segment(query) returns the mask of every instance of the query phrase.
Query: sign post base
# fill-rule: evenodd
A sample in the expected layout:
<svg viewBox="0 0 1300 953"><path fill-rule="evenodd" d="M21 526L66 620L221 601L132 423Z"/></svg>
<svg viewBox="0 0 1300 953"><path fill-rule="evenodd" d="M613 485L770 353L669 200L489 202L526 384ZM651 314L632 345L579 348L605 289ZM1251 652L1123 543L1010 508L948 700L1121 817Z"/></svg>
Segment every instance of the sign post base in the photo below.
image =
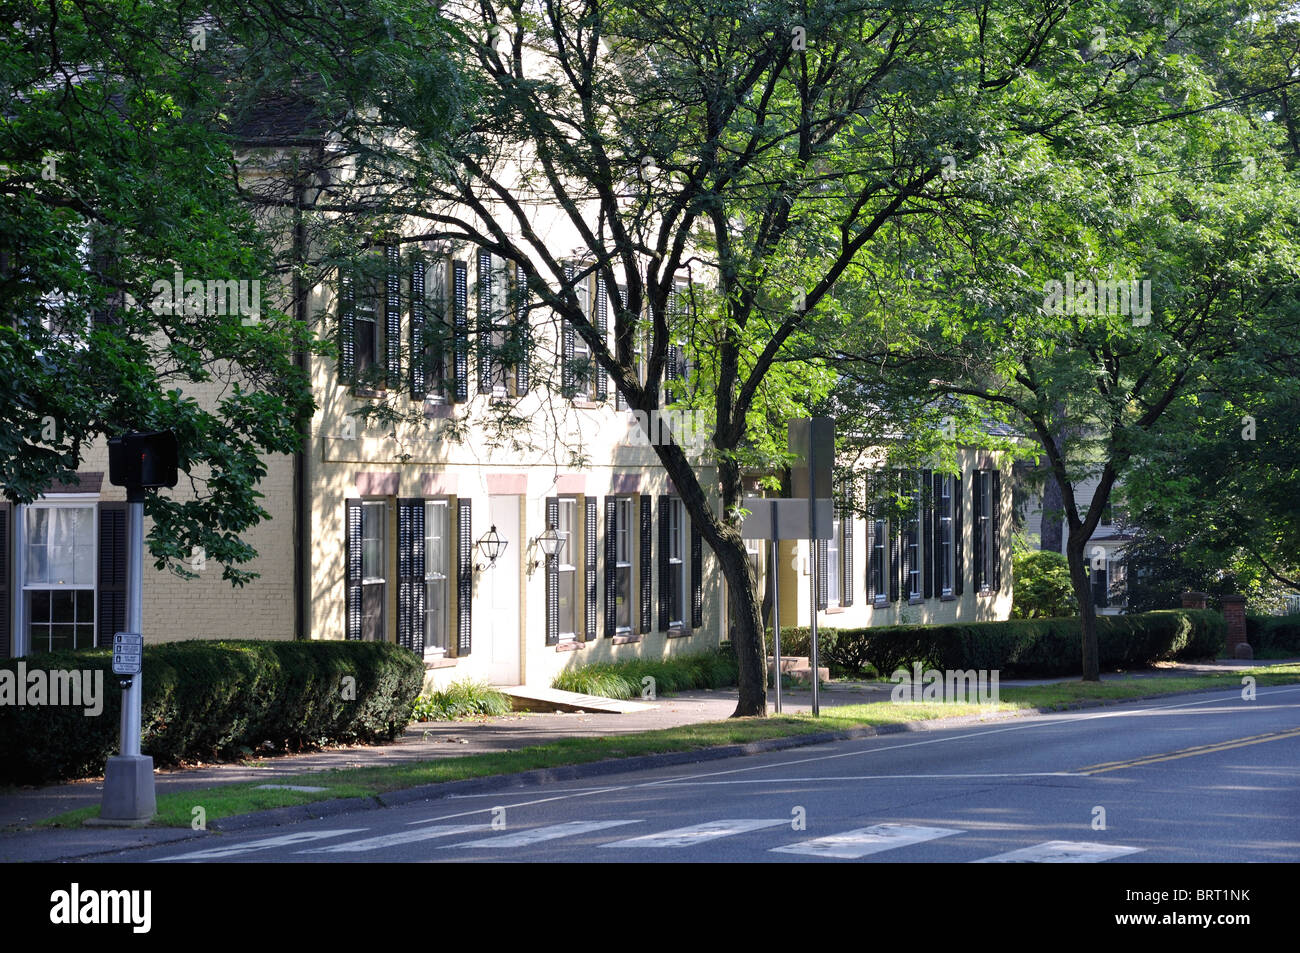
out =
<svg viewBox="0 0 1300 953"><path fill-rule="evenodd" d="M133 823L151 820L156 813L156 800L152 757L142 755L120 755L109 757L106 768L100 820Z"/></svg>

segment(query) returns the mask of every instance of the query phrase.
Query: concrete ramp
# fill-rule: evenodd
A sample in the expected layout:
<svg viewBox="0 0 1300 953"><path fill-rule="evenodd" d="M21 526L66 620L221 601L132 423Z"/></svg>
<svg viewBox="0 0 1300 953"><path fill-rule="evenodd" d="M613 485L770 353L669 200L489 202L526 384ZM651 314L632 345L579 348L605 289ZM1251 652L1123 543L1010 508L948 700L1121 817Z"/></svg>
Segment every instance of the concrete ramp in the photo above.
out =
<svg viewBox="0 0 1300 953"><path fill-rule="evenodd" d="M510 697L513 709L517 711L552 712L581 712L619 714L650 710L655 706L635 701L614 699L565 691L547 687L515 686L511 687L499 687L500 691Z"/></svg>

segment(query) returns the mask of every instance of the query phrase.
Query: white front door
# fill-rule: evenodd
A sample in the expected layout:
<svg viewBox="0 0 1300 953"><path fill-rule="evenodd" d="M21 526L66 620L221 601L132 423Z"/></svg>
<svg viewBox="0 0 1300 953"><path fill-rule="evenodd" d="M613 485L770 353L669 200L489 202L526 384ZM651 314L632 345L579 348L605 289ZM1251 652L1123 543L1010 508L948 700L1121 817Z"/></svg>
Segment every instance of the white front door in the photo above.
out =
<svg viewBox="0 0 1300 953"><path fill-rule="evenodd" d="M503 552L493 565L483 571L480 587L480 605L487 608L487 625L481 630L487 638L490 657L489 680L496 685L518 685L520 681L520 593L522 585L522 543L520 531L520 497L516 495L494 495L489 498L489 523L506 544Z"/></svg>

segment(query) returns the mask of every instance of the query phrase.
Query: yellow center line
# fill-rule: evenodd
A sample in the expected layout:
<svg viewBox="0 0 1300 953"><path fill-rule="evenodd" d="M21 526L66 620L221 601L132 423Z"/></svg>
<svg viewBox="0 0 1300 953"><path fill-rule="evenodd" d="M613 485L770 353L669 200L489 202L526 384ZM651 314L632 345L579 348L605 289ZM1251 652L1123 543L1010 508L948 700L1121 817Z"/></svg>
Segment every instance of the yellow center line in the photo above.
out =
<svg viewBox="0 0 1300 953"><path fill-rule="evenodd" d="M1104 773L1125 768L1143 766L1156 763L1218 752L1291 737L1300 737L1300 728L1291 729L1187 748L1161 754L1151 755L1125 761L1102 763L1079 769L1073 773L1080 775L1090 775Z"/></svg>

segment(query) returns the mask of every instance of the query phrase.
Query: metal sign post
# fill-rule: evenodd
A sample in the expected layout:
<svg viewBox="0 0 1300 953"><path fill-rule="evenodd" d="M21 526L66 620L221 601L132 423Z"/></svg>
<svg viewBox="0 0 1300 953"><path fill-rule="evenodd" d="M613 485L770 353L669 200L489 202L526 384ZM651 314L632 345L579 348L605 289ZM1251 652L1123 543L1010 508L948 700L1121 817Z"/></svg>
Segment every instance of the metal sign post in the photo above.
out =
<svg viewBox="0 0 1300 953"><path fill-rule="evenodd" d="M774 498L770 506L772 528L770 536L773 600L774 656L775 660L774 682L775 700L775 712L779 714L782 710L781 699L781 679L782 673L780 643L779 561L778 550L779 543L777 535L777 502Z"/></svg>
<svg viewBox="0 0 1300 953"><path fill-rule="evenodd" d="M134 825L149 821L157 813L152 758L141 753L143 626L143 595L144 499L146 490L177 485L177 440L172 432L129 433L109 440L110 483L127 489L127 568L126 631L114 634L113 672L119 676L122 690L119 755L109 757L106 767L100 817L94 820L103 825Z"/></svg>
<svg viewBox="0 0 1300 953"><path fill-rule="evenodd" d="M810 658L812 689L812 714L819 717L819 677L817 601L818 585L817 559L815 552L816 539L823 538L818 532L817 501L831 499L832 474L834 455L834 420L827 417L790 420L788 427L788 442L790 451L803 459L792 468L792 487L795 497L807 497L810 595Z"/></svg>

